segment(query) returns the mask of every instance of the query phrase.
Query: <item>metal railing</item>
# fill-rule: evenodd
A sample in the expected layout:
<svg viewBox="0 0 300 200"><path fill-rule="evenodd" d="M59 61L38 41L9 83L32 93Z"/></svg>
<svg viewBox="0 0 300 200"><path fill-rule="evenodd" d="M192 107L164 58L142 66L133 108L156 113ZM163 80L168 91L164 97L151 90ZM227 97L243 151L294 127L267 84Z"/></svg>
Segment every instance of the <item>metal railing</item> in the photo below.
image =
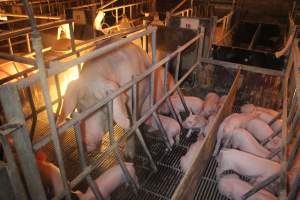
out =
<svg viewBox="0 0 300 200"><path fill-rule="evenodd" d="M37 73L18 81L0 86L0 97L7 123L1 132L3 145L5 150L5 154L12 155L10 146L6 140L5 135L10 134L13 136L15 149L17 154L20 159L20 164L31 199L45 199L45 195L39 175L33 151L38 150L50 142L53 142L55 153L60 171L62 180L64 184L64 191L53 199L59 199L65 197L70 200L70 190L83 180L86 179L90 185L97 199L101 199L101 194L96 189L90 174L96 167L96 163L87 165L84 159L82 148L82 138L78 127L79 123L98 110L104 107L108 107L108 114L109 130L111 146L105 152L101 153L102 157L113 151L125 175L127 183L134 189L136 186L126 169L118 151L118 145L131 135L136 134L148 156L153 170L157 170L149 151L140 133L139 126L147 120L151 116L157 119L156 110L169 96L175 92L180 94L178 86L184 81L199 64L200 56L198 60L180 80L175 79L176 85L166 92L164 96L154 104L154 75L156 70L176 56L180 59L180 55L186 48L197 42L199 46L198 52L202 50L203 33L201 33L171 54L157 63L155 63L156 40L156 28L151 26L127 37L119 39L112 43L88 53L80 57L74 58L65 62L58 60L49 63L49 69L45 69L45 63L43 59L42 50L41 38L37 29L36 23L32 15L32 10L27 1L23 0L31 21L33 31L32 36L32 47L35 51L36 55L36 60L11 56L5 58L31 63L38 68ZM152 66L142 74L136 76L129 82L110 94L99 102L86 110L73 116L73 118L59 126L56 125L55 118L52 111L52 104L49 92L49 87L47 81L49 76L56 76L66 70L87 61L111 51L119 47L143 36L152 34ZM150 76L151 82L150 91L151 107L140 119L133 118L132 126L126 132L118 142L113 139L112 120L112 101L121 94L128 90L136 91L137 83ZM50 132L44 137L32 145L25 124L26 124L18 92L18 89L29 87L36 83L40 83L42 87L42 91L46 106L47 113L50 126ZM77 138L82 172L72 180L68 182L66 175L60 142L59 135L64 133L68 128L75 128L76 138ZM9 167L13 170L15 187L20 191L17 195L21 199L27 199L24 188L20 180L20 175L17 169L13 156L7 158ZM158 119L157 124L161 129L165 143L169 146L165 133L160 121ZM137 105L136 95L132 95L133 108ZM10 133L7 127L15 127ZM132 116L137 116L135 108ZM74 47L73 55L77 53ZM179 66L176 69L178 73ZM198 53L198 56L202 55Z"/></svg>
<svg viewBox="0 0 300 200"><path fill-rule="evenodd" d="M172 16L178 16L189 17L193 16L193 9L192 8L188 8L174 13L173 12Z"/></svg>

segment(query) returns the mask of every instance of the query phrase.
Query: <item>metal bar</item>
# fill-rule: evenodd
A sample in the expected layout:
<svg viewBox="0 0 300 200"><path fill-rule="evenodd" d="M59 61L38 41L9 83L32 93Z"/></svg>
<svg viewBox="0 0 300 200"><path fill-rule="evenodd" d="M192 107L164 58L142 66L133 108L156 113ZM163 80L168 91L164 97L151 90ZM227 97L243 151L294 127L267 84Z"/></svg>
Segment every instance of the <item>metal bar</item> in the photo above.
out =
<svg viewBox="0 0 300 200"><path fill-rule="evenodd" d="M291 189L288 195L288 199L287 197L288 200L293 200L297 199L297 193L299 192L300 182L300 174L298 173L296 178L293 184L292 185Z"/></svg>
<svg viewBox="0 0 300 200"><path fill-rule="evenodd" d="M170 14L172 14L185 3L187 2L187 0L183 0L179 2L170 12Z"/></svg>
<svg viewBox="0 0 300 200"><path fill-rule="evenodd" d="M162 65L169 60L179 52L183 51L185 49L191 45L194 41L198 40L200 36L198 35L193 39L188 42L184 45L171 54L152 66L143 73L135 77L135 79L125 84L118 89L114 91L107 97L106 97L100 102L92 106L88 109L82 112L80 116L72 119L66 122L66 123L59 127L58 131L59 133L60 134L64 132L69 128L73 126L79 121L80 121L84 119L91 114L108 103L110 101L118 96L122 93L130 88L134 84L135 84L144 79L151 74ZM49 136L48 135L44 137L41 140L35 144L34 145L34 149L38 149L45 145L46 144L51 140ZM198 62L190 68L190 70L182 77L186 77L191 70L198 66ZM176 87L181 83L183 82L183 78L181 78L175 85ZM169 90L173 92L175 89L173 90Z"/></svg>
<svg viewBox="0 0 300 200"><path fill-rule="evenodd" d="M29 52L30 54L31 50L30 38L29 34L26 34L26 39L28 52Z"/></svg>
<svg viewBox="0 0 300 200"><path fill-rule="evenodd" d="M24 188L22 182L21 178L17 165L16 165L14 156L11 150L10 145L7 140L6 136L4 134L0 133L0 138L2 145L6 158L6 162L8 163L9 170L11 174L11 176L10 177L13 184L13 188L16 199L24 199L24 200L28 199Z"/></svg>
<svg viewBox="0 0 300 200"><path fill-rule="evenodd" d="M33 139L35 130L37 122L37 115L35 107L35 105L31 91L31 89L32 88L29 87L25 88L26 93L28 97L29 104L31 109L32 116L32 120L30 132L30 138L32 142ZM27 77L26 73L24 76L25 77Z"/></svg>
<svg viewBox="0 0 300 200"><path fill-rule="evenodd" d="M156 124L162 135L163 140L169 150L173 149L172 148L170 144L170 142L167 135L166 130L164 128L162 123L160 119L156 113L157 112L153 112L152 115L153 118L155 123L156 123Z"/></svg>
<svg viewBox="0 0 300 200"><path fill-rule="evenodd" d="M296 128L299 121L300 116L300 112L298 111L296 114L296 115L293 120L291 126L288 131L287 136L287 144L289 144L295 135Z"/></svg>
<svg viewBox="0 0 300 200"><path fill-rule="evenodd" d="M77 57L81 56L80 55L80 53L78 52L76 52L76 48L75 39L73 27L73 22L69 22L68 24L71 38L70 37L71 43L71 48L73 53L76 53Z"/></svg>
<svg viewBox="0 0 300 200"><path fill-rule="evenodd" d="M81 168L83 171L87 166L87 164L85 154L82 137L81 134L80 125L79 123L74 126L76 140L78 148L79 159ZM104 200L104 198L96 184L92 178L90 174L89 173L86 177L86 181L87 181L89 185L97 200Z"/></svg>
<svg viewBox="0 0 300 200"><path fill-rule="evenodd" d="M56 117L55 122L58 118L58 116L60 112L62 104L62 96L61 91L59 78L59 74L57 74L54 76L56 91L57 91L57 95L58 103L55 114L55 119Z"/></svg>
<svg viewBox="0 0 300 200"><path fill-rule="evenodd" d="M223 61L211 59L209 58L201 58L200 61L201 62L216 65L222 66L226 68L238 69L240 68L243 70L251 72L264 74L274 76L283 76L283 72L278 70L275 70L267 69L255 66L239 64Z"/></svg>
<svg viewBox="0 0 300 200"><path fill-rule="evenodd" d="M296 156L300 146L300 135L298 134L296 142L293 148L292 147L292 152L290 154L288 159L287 170L291 170L290 169L292 166L294 160Z"/></svg>
<svg viewBox="0 0 300 200"><path fill-rule="evenodd" d="M17 155L20 162L20 165L23 172L27 186L31 199L36 200L46 200L46 198L42 184L41 179L39 175L34 154L33 153L31 144L28 132L25 126L23 126L12 133L12 137L13 135L14 144ZM0 98L2 106L4 111L5 117L8 123L12 122L17 121L21 122L21 124L25 125L25 121L24 116L22 111L22 107L17 88L14 86L5 85L0 87Z"/></svg>
<svg viewBox="0 0 300 200"><path fill-rule="evenodd" d="M260 34L262 24L259 24L253 36L248 48L250 50L252 50L255 43L259 34Z"/></svg>
<svg viewBox="0 0 300 200"><path fill-rule="evenodd" d="M270 126L279 119L281 118L282 114L282 112L280 112L267 124Z"/></svg>
<svg viewBox="0 0 300 200"><path fill-rule="evenodd" d="M61 147L59 142L58 131L56 125L56 124L52 111L51 97L50 97L47 79L46 71L43 58L42 49L43 49L42 44L41 37L38 31L36 22L34 18L33 19L33 14L32 7L29 5L28 0L21 0L24 5L26 10L29 17L33 32L32 33L32 45L34 50L36 54L36 63L38 67L39 71L38 72L39 79L42 87L42 91L46 106L47 110L47 114L51 130L51 136L53 143L57 160L58 162L59 167L61 176L64 186L64 191L66 191L66 198L67 200L71 200L70 192L68 184L65 170L64 165L64 160L63 162Z"/></svg>
<svg viewBox="0 0 300 200"><path fill-rule="evenodd" d="M0 58L8 60L22 63L31 65L35 66L35 60L30 58L18 56L11 54L13 55L8 55L10 54L0 52Z"/></svg>
<svg viewBox="0 0 300 200"><path fill-rule="evenodd" d="M197 51L197 61L199 62L203 55L203 51L204 45L203 46L204 36L204 31L205 31L204 27L201 27L201 31L200 35L201 35L203 36L199 39Z"/></svg>
<svg viewBox="0 0 300 200"><path fill-rule="evenodd" d="M277 148L279 149L272 150L274 151L270 153L266 158L270 160L274 158L273 157L277 155L281 152L281 148Z"/></svg>
<svg viewBox="0 0 300 200"><path fill-rule="evenodd" d="M113 148L114 155L120 166L125 177L126 181L126 183L130 185L132 188L134 193L137 194L137 190L138 186L137 185L131 176L127 169L119 151L119 147L118 145ZM109 101L107 105L108 113L108 119L109 135L110 145L112 145L117 144L114 138L113 121L113 101Z"/></svg>
<svg viewBox="0 0 300 200"><path fill-rule="evenodd" d="M151 168L156 172L157 170L157 168L150 152L145 142L141 132L139 128L137 128L135 133L137 136L142 146L142 147L146 154L149 159ZM132 122L133 124L136 123L137 117L137 84L134 84L132 88L132 108L131 112L132 116ZM134 77L133 78L134 80Z"/></svg>
<svg viewBox="0 0 300 200"><path fill-rule="evenodd" d="M8 38L8 42L9 50L11 55L14 55L14 53L12 45L11 38ZM4 54L6 53L1 53Z"/></svg>
<svg viewBox="0 0 300 200"><path fill-rule="evenodd" d="M178 53L177 55L176 62L176 66L174 79L175 83L178 81L179 73L180 64L181 60L181 53Z"/></svg>
<svg viewBox="0 0 300 200"><path fill-rule="evenodd" d="M25 28L19 29L12 31L0 33L0 38L3 40L9 38L15 37L32 32L32 28L31 27L27 27ZM59 20L57 21L51 22L39 25L37 25L38 30L41 31L56 27L60 26L60 25L68 23L70 21L74 21L72 20Z"/></svg>
<svg viewBox="0 0 300 200"><path fill-rule="evenodd" d="M183 129L181 115L180 117L180 113L177 113L171 101L170 102L170 98L167 98L167 103L168 107L171 112L172 116L174 117L179 124L181 129ZM169 62L167 62L164 70L164 89L166 93L168 90L168 76Z"/></svg>
<svg viewBox="0 0 300 200"><path fill-rule="evenodd" d="M61 18L61 17L45 16L38 15L34 15L34 18L38 19L42 19L55 20L60 20ZM15 17L19 17L28 18L28 15L19 14L9 13L1 13L0 16L6 16Z"/></svg>
<svg viewBox="0 0 300 200"><path fill-rule="evenodd" d="M261 182L255 185L253 188L243 195L241 199L244 200L248 199L250 197L256 193L270 184L275 181L280 177L280 173L277 173L267 178Z"/></svg>

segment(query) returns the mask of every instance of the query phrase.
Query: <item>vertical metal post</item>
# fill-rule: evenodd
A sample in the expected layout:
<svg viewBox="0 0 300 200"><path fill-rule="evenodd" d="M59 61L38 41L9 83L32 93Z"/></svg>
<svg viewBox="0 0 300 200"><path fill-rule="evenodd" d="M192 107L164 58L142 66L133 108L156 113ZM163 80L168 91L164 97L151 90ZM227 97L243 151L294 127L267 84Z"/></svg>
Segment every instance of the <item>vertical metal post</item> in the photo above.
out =
<svg viewBox="0 0 300 200"><path fill-rule="evenodd" d="M153 118L161 133L162 133L163 139L169 150L171 150L171 146L167 136L167 134L159 118L156 113L157 112L153 112L152 115ZM151 108L154 104L154 100L155 80L155 70L151 72L150 77L150 106ZM153 66L156 62L156 30L153 32L152 33L151 41L152 51L152 64Z"/></svg>
<svg viewBox="0 0 300 200"><path fill-rule="evenodd" d="M130 15L129 16L131 20L132 18L132 6L130 6L129 10L130 8Z"/></svg>
<svg viewBox="0 0 300 200"><path fill-rule="evenodd" d="M176 64L175 75L174 79L175 77L175 83L177 83L179 75L179 71L181 59L181 54L180 51L177 55L176 60Z"/></svg>
<svg viewBox="0 0 300 200"><path fill-rule="evenodd" d="M29 34L26 34L26 35L27 49L29 53L31 53L31 49L30 38Z"/></svg>
<svg viewBox="0 0 300 200"><path fill-rule="evenodd" d="M32 94L31 89L32 88L29 87L25 88L25 90L27 95L31 110L32 114L32 120L30 134L30 138L32 142L33 139L35 130L37 121L37 113L35 107L35 105ZM29 76L26 73L24 76L25 78Z"/></svg>
<svg viewBox="0 0 300 200"><path fill-rule="evenodd" d="M36 63L39 70L38 71L39 79L42 87L42 91L46 106L48 118L51 130L51 139L52 139L58 164L60 171L62 180L64 185L64 189L66 192L66 196L67 200L71 200L70 191L70 189L67 181L66 174L64 166L64 161L63 161L61 148L58 135L58 131L56 125L55 119L52 110L52 106L47 79L46 71L43 57L42 50L43 49L42 44L41 37L37 29L37 26L36 21L33 15L32 7L29 5L28 0L22 0L30 20L31 25L33 30L32 35L32 46L35 52L36 56Z"/></svg>
<svg viewBox="0 0 300 200"><path fill-rule="evenodd" d="M74 22L70 22L69 24L70 38L71 36L70 42L71 40L71 48L73 53L77 52L76 51L76 47L74 33L73 25L72 23ZM81 67L80 64L77 65L78 69L78 73L79 75L81 71ZM79 58L80 54L78 51L76 54L77 58L78 56Z"/></svg>
<svg viewBox="0 0 300 200"><path fill-rule="evenodd" d="M81 169L84 170L87 166L87 165L84 148L82 138L80 127L80 123L77 123L74 127L76 140L78 148L78 152ZM86 177L86 179L89 185L97 200L104 200L104 198L96 184L92 178L90 174L89 173ZM75 113L72 114L75 115Z"/></svg>
<svg viewBox="0 0 300 200"><path fill-rule="evenodd" d="M139 128L140 127L138 127L135 132L146 154L149 159L151 168L156 172L157 171L157 167L156 166L149 150L145 142L141 132ZM132 111L131 109L132 117L132 124L134 124L136 122L137 118L137 84L134 84L132 88ZM134 80L134 77L133 78Z"/></svg>
<svg viewBox="0 0 300 200"><path fill-rule="evenodd" d="M146 36L143 36L142 39L142 44L143 50L147 51L146 45L147 41L146 40ZM155 37L155 45L156 45L156 31L152 34L152 38L153 37ZM146 26L147 25L147 21L145 20L143 20L143 25ZM156 46L154 48L152 46L152 53L153 53L153 49L155 48L155 52L156 50ZM153 54L152 55L152 65L153 63ZM152 39L152 44L153 46L153 38ZM155 32L155 36L154 35Z"/></svg>
<svg viewBox="0 0 300 200"><path fill-rule="evenodd" d="M287 141L286 141L288 145L290 143L294 136L296 131L297 124L299 121L300 116L300 112L298 111L294 117L293 121L292 122L291 126L287 134Z"/></svg>
<svg viewBox="0 0 300 200"><path fill-rule="evenodd" d="M115 14L116 20L116 24L118 24L119 20L118 19L119 15L118 17L118 9L114 10L116 11L116 16Z"/></svg>
<svg viewBox="0 0 300 200"><path fill-rule="evenodd" d="M12 46L11 39L12 38L8 38L8 42L10 54L13 55L14 53Z"/></svg>
<svg viewBox="0 0 300 200"><path fill-rule="evenodd" d="M297 197L297 193L299 192L300 182L300 174L298 173L296 178L293 184L292 185L291 189L288 196L288 200L295 200Z"/></svg>
<svg viewBox="0 0 300 200"><path fill-rule="evenodd" d="M0 98L6 119L8 123L12 122L17 121L23 125L22 127L13 132L14 145L18 156L23 173L31 199L36 200L41 200L46 199L40 176L39 175L34 153L33 153L28 131L26 130L25 121L24 115L22 111L22 107L18 92L17 87L12 85L3 85L0 89ZM14 158L10 158L10 160Z"/></svg>
<svg viewBox="0 0 300 200"><path fill-rule="evenodd" d="M62 103L62 98L60 85L59 74L55 74L57 75L54 75L55 85L57 93L58 101L58 103L57 108L55 114L56 112L56 120L58 119L59 113L61 109Z"/></svg>
<svg viewBox="0 0 300 200"><path fill-rule="evenodd" d="M200 59L202 58L203 54L203 49L204 43L203 45L204 37L204 29L205 31L204 27L201 26L201 37L199 39L198 47L197 62L200 63Z"/></svg>
<svg viewBox="0 0 300 200"><path fill-rule="evenodd" d="M0 133L0 138L2 145L6 158L6 162L8 163L9 171L11 172L11 176L10 177L13 184L13 188L16 199L28 199L24 188L22 182L19 172L18 168L15 161L14 156L11 150L10 145L8 142L6 137Z"/></svg>
<svg viewBox="0 0 300 200"><path fill-rule="evenodd" d="M137 190L138 186L137 185L131 176L122 159L118 147L119 149L119 145L116 145L113 150L115 156L121 168L124 175L125 175L126 183L128 183L132 188L134 193L137 194ZM108 121L109 133L110 145L112 145L116 144L113 133L114 132L113 127L113 102L112 100L107 104L108 116Z"/></svg>
<svg viewBox="0 0 300 200"><path fill-rule="evenodd" d="M180 114L181 113L177 113L172 104L172 101L171 103L169 96L166 100L168 107L171 112L172 116L176 119L179 124L182 130L183 127L182 124L182 120ZM168 74L169 62L167 62L166 65L164 72L164 88L166 94L168 90Z"/></svg>

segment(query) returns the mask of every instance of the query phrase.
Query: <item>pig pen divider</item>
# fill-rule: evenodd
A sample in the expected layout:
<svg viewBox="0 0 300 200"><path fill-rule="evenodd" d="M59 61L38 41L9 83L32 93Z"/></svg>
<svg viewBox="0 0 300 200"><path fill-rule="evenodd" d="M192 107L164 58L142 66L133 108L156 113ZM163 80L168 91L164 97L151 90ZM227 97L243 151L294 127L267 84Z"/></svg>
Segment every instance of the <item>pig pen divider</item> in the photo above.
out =
<svg viewBox="0 0 300 200"><path fill-rule="evenodd" d="M81 113L59 127L57 127L53 116L48 86L46 81L48 76L53 75L57 74L73 66L93 58L129 42L142 36L156 31L155 27L149 27L144 31L120 40L81 57L65 63L55 62L52 64L58 65L51 68L50 62L50 69L46 71L41 51L42 47L40 37L36 28L36 24L33 22L33 48L36 53L37 65L39 69L38 74L34 75L12 84L8 84L1 86L1 100L8 123L14 122L17 118L23 126L12 133L17 154L20 159L20 164L28 186L30 197L33 199L45 199L45 194L41 182L35 161L34 155L32 151L32 145L28 137L28 133L25 127L25 121L17 90L20 88L29 86L39 80L41 81L43 94L46 104L47 111L51 129L50 134L43 138L38 142L33 145L33 150L38 150L50 141L53 141L56 155L58 161L62 179L64 183L64 190L56 199L66 196L67 199L70 199L70 189L72 188L90 174L95 166L89 165L74 179L68 184L66 174L62 157L60 143L58 135L77 124L98 109L110 102L116 97L131 87L138 82L151 74L163 64L192 44L196 42L202 38L204 34L200 34L189 42L181 47L169 56L156 64L149 69L142 75L135 77L135 79L122 87L99 103L82 113ZM159 105L163 103L166 98L172 94L175 90L199 64L195 63L190 69L186 75L182 77L170 91L159 101L140 119L136 122L130 130L131 134L157 109ZM27 9L28 13L33 21L32 9ZM117 147L117 143L113 143L111 150ZM27 5L28 1L22 1Z"/></svg>

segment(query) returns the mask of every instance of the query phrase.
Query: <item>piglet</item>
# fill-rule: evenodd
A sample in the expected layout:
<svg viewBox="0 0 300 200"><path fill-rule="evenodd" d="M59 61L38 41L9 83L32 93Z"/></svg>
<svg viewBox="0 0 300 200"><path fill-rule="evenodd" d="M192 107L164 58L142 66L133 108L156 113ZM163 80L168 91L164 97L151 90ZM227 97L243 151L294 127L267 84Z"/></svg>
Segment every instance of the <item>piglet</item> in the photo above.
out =
<svg viewBox="0 0 300 200"><path fill-rule="evenodd" d="M207 125L206 125L203 133L205 137L207 137L205 136L209 133L208 132L212 127L214 123L216 116L216 114L213 114L209 116Z"/></svg>
<svg viewBox="0 0 300 200"><path fill-rule="evenodd" d="M253 104L243 104L245 105L241 106L241 111L243 112L247 112L247 113L256 111L263 112L267 113L273 116L273 117L277 116L279 112L272 109L262 107L258 106L256 106Z"/></svg>
<svg viewBox="0 0 300 200"><path fill-rule="evenodd" d="M211 92L206 95L202 114L206 117L210 116L212 114L217 112L219 107L219 103L220 97L215 93Z"/></svg>
<svg viewBox="0 0 300 200"><path fill-rule="evenodd" d="M252 104L248 104L241 106L241 112L245 113L254 112L258 113L258 118L262 120L267 123L271 122L274 118L275 116L269 113L270 112L265 112L255 108L253 108ZM273 123L271 124L271 128L276 132L280 130L282 127L282 121L280 118Z"/></svg>
<svg viewBox="0 0 300 200"><path fill-rule="evenodd" d="M226 144L231 141L230 140L232 136L233 130L237 128L245 126L246 123L250 120L254 119L257 115L256 113L234 113L225 118L219 127L217 135L217 141L214 153L213 155L216 156L223 141L225 141L225 145Z"/></svg>
<svg viewBox="0 0 300 200"><path fill-rule="evenodd" d="M231 144L232 142L232 148L238 149L245 152L250 153L257 156L264 158L266 158L271 152L260 144L257 141L247 130L240 128L238 128L233 130L233 134ZM279 162L279 160L278 156L275 156L273 159L274 161Z"/></svg>
<svg viewBox="0 0 300 200"><path fill-rule="evenodd" d="M195 128L200 129L200 132L198 133L202 134L204 131L204 129L207 123L207 121L203 116L199 115L192 115L188 116L182 124L184 128L188 129ZM185 137L190 137L191 134L189 134ZM190 131L189 133L191 133Z"/></svg>
<svg viewBox="0 0 300 200"><path fill-rule="evenodd" d="M269 177L280 171L280 164L277 163L273 161L268 160L264 158L258 157L248 153L233 149L225 149L221 150L219 155L217 158L218 166L216 170L217 177L219 177L223 172L228 170L232 170L241 175L248 176L254 181L257 182L264 180Z"/></svg>
<svg viewBox="0 0 300 200"><path fill-rule="evenodd" d="M221 194L232 200L242 200L242 196L246 193L253 188L250 184L246 182L241 180L236 174L232 174L224 176L218 181L218 189ZM247 200L275 200L277 199L274 195L267 191L263 189L248 198Z"/></svg>
<svg viewBox="0 0 300 200"><path fill-rule="evenodd" d="M159 118L162 123L163 127L167 133L168 139L169 140L171 147L175 142L178 143L180 138L180 134L181 130L180 131L180 126L177 121L169 117L167 117L163 115L158 115ZM155 129L156 131L158 128L158 127L153 118L150 118L150 119L146 121L146 124L150 126L150 127ZM175 141L174 139L175 137Z"/></svg>
<svg viewBox="0 0 300 200"><path fill-rule="evenodd" d="M254 137L260 141L262 141L273 134L273 131L269 125L265 122L259 119L251 119L253 120L249 120L244 126L246 130L247 129Z"/></svg>
<svg viewBox="0 0 300 200"><path fill-rule="evenodd" d="M184 100L189 110L194 114L199 114L201 113L203 108L204 102L201 98L192 96L184 96ZM185 110L182 103L180 98L179 95L174 95L170 97L170 99L174 108L177 113L182 112L186 111Z"/></svg>
<svg viewBox="0 0 300 200"><path fill-rule="evenodd" d="M125 178L121 168L119 164L115 166L106 171L96 179L95 178L95 182L101 193L104 198L105 199L109 199L111 193L119 186L125 182ZM81 200L94 200L96 199L90 187L85 193L84 193L79 196ZM135 172L135 169L133 163L125 163L126 167L128 170L130 175L134 180L137 184L138 182Z"/></svg>
<svg viewBox="0 0 300 200"><path fill-rule="evenodd" d="M181 157L180 162L181 169L185 172L190 168L194 161L197 155L197 154L202 147L204 141L204 137L199 137L197 141L190 146L186 154L185 155Z"/></svg>

